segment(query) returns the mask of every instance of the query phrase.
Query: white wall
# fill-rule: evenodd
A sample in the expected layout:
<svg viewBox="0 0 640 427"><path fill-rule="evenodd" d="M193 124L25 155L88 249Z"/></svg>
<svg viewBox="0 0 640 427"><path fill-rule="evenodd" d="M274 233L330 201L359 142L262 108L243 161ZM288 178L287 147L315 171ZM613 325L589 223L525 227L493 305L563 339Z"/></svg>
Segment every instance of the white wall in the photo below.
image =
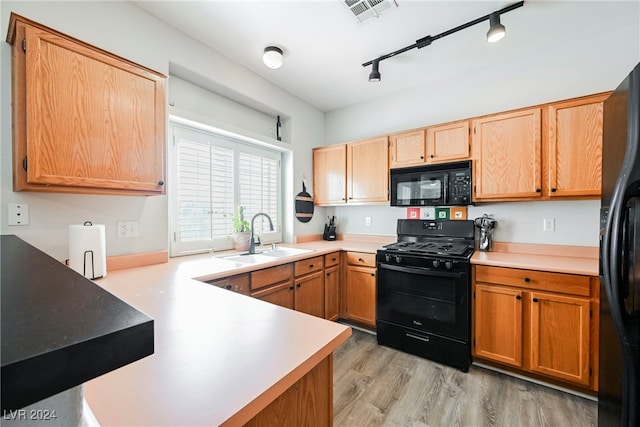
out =
<svg viewBox="0 0 640 427"><path fill-rule="evenodd" d="M113 1L41 2L3 0L0 4L0 32L6 35L10 12L14 12L40 23L165 74L178 73L206 90L222 94L218 106L226 103L225 98L272 116L279 114L287 119L284 129L292 148L291 165L287 173L292 181L286 183L288 193L285 209L290 213L293 209L293 195L298 191L303 175L307 176L310 187L312 178L311 147L324 144L324 113L234 63L177 30L168 26L130 3ZM114 255L168 249L168 209L166 196L140 197L45 194L12 191L11 169L10 45L0 43L0 179L1 183L0 228L2 234L15 234L60 260L68 257L68 224L81 224L86 220L107 225L107 255ZM30 208L30 226L8 226L6 216L8 203L27 203ZM290 240L294 234L319 233L324 221L318 215L311 222L303 224L293 220L291 215L285 235ZM140 222L140 238L117 240L115 229L117 220L135 220ZM253 128L260 121L254 117L247 122L234 122L231 117L239 118L233 114L219 119L230 121L229 126L238 128L250 123L248 131L269 133L270 129ZM243 119L252 115L244 110ZM242 111L241 105L235 112Z"/></svg>
<svg viewBox="0 0 640 427"><path fill-rule="evenodd" d="M453 80L441 81L388 97L330 112L326 115L326 133L327 145L361 139L409 129L575 97L614 89L640 60L640 5L634 25L624 27L587 39L565 43L561 39L551 51L505 63L496 63L492 68L478 69L472 74ZM494 238L500 241L594 246L598 244L598 217L599 203L595 201L500 203L471 207L468 216L472 219L485 212L492 213L501 222ZM395 218L404 217L404 212L395 207L342 207L333 209L341 224L337 231L345 233L395 234ZM542 233L542 217L556 217L556 231ZM373 227L364 226L364 215L372 217ZM544 59L550 52L557 60L551 62Z"/></svg>
<svg viewBox="0 0 640 427"><path fill-rule="evenodd" d="M494 234L495 241L508 242L572 245L583 246L598 246L599 202L595 199L567 202L550 201L540 202L519 202L486 204L468 207L468 219L472 220L486 213L491 215L499 222ZM328 214L337 216L338 233L369 234L392 236L396 235L397 219L406 219L406 208L378 206L351 206L327 208ZM555 220L555 232L543 232L543 221L546 217ZM371 218L371 226L366 226L365 217Z"/></svg>

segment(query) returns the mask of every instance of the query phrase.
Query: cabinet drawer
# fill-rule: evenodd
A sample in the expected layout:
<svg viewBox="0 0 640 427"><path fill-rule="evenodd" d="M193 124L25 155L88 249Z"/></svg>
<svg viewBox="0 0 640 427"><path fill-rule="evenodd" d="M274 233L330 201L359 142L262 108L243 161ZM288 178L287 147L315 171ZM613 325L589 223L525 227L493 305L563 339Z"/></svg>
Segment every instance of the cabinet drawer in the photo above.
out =
<svg viewBox="0 0 640 427"><path fill-rule="evenodd" d="M251 272L251 290L255 290L292 279L292 268L290 263L282 265Z"/></svg>
<svg viewBox="0 0 640 427"><path fill-rule="evenodd" d="M334 252L332 253L326 254L324 257L324 263L325 267L329 267L340 264L340 253L338 252Z"/></svg>
<svg viewBox="0 0 640 427"><path fill-rule="evenodd" d="M374 267L376 266L376 255L371 253L353 252L347 252L347 263L351 265L356 265Z"/></svg>
<svg viewBox="0 0 640 427"><path fill-rule="evenodd" d="M584 296L590 296L590 277L570 274L546 272L530 270L495 267L476 265L475 270L476 282L491 283L530 289L551 291L556 292Z"/></svg>
<svg viewBox="0 0 640 427"><path fill-rule="evenodd" d="M324 265L322 255L317 257L309 258L304 260L298 261L294 263L294 276L297 277L310 273L322 270Z"/></svg>
<svg viewBox="0 0 640 427"><path fill-rule="evenodd" d="M206 283L222 288L243 294L248 295L250 291L250 277L248 273L224 278L207 281Z"/></svg>

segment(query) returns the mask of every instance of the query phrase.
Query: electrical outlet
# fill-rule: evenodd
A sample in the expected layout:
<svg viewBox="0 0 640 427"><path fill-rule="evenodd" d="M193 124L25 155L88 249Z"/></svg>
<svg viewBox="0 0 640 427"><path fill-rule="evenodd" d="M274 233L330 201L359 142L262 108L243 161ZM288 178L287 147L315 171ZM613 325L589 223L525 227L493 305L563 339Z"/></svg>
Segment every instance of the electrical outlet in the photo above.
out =
<svg viewBox="0 0 640 427"><path fill-rule="evenodd" d="M138 221L117 221L117 235L118 239L122 239L135 238L139 237L139 225Z"/></svg>
<svg viewBox="0 0 640 427"><path fill-rule="evenodd" d="M555 218L544 218L543 223L543 231L555 231Z"/></svg>
<svg viewBox="0 0 640 427"><path fill-rule="evenodd" d="M8 203L8 225L29 225L29 208L28 204L18 203Z"/></svg>
<svg viewBox="0 0 640 427"><path fill-rule="evenodd" d="M367 216L366 218L365 216L365 225L367 226L371 226L372 220L371 222L371 217Z"/></svg>

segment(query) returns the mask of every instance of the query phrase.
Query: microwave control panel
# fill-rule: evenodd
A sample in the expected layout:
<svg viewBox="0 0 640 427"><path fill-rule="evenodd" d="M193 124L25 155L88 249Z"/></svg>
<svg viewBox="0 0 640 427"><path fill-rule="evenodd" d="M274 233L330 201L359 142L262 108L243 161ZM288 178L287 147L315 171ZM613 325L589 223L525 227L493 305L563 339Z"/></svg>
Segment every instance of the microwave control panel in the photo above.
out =
<svg viewBox="0 0 640 427"><path fill-rule="evenodd" d="M465 170L451 171L449 175L449 202L452 204L460 204L462 205L471 203L471 169L463 169Z"/></svg>

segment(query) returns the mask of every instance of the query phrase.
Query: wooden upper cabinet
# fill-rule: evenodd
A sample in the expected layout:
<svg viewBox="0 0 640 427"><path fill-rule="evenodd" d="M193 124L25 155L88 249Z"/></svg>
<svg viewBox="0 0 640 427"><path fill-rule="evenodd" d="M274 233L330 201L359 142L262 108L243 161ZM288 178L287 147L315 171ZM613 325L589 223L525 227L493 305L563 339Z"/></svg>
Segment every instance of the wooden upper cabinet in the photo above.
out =
<svg viewBox="0 0 640 427"><path fill-rule="evenodd" d="M418 130L396 134L389 136L389 164L391 168L402 167L422 164L427 161L425 138L425 129Z"/></svg>
<svg viewBox="0 0 640 427"><path fill-rule="evenodd" d="M346 166L347 146L344 144L313 149L313 169L314 203L318 205L327 205L342 204L346 203Z"/></svg>
<svg viewBox="0 0 640 427"><path fill-rule="evenodd" d="M436 126L429 127L426 131L427 139L427 162L432 163L455 161L469 159L471 155L470 150L470 132L469 121L465 120Z"/></svg>
<svg viewBox="0 0 640 427"><path fill-rule="evenodd" d="M468 159L471 157L470 148L470 129L468 120L464 120L430 127L423 129L400 133L389 136L389 160L390 168L413 166L423 164L444 162Z"/></svg>
<svg viewBox="0 0 640 427"><path fill-rule="evenodd" d="M533 108L504 114L499 114L478 119L473 121L474 179L475 190L474 195L474 201L486 201L498 199L509 200L540 198L542 194L541 163L541 108Z"/></svg>
<svg viewBox="0 0 640 427"><path fill-rule="evenodd" d="M166 98L166 76L101 50L12 13L7 41L12 45L12 85L14 190L45 191L102 194L160 194L165 192Z"/></svg>
<svg viewBox="0 0 640 427"><path fill-rule="evenodd" d="M386 136L347 144L347 203L366 203L389 202L389 161L388 138Z"/></svg>
<svg viewBox="0 0 640 427"><path fill-rule="evenodd" d="M601 192L603 124L603 102L609 94L598 95L552 104L548 107L549 117L547 162L548 178L548 190L550 198L568 196L600 196Z"/></svg>

